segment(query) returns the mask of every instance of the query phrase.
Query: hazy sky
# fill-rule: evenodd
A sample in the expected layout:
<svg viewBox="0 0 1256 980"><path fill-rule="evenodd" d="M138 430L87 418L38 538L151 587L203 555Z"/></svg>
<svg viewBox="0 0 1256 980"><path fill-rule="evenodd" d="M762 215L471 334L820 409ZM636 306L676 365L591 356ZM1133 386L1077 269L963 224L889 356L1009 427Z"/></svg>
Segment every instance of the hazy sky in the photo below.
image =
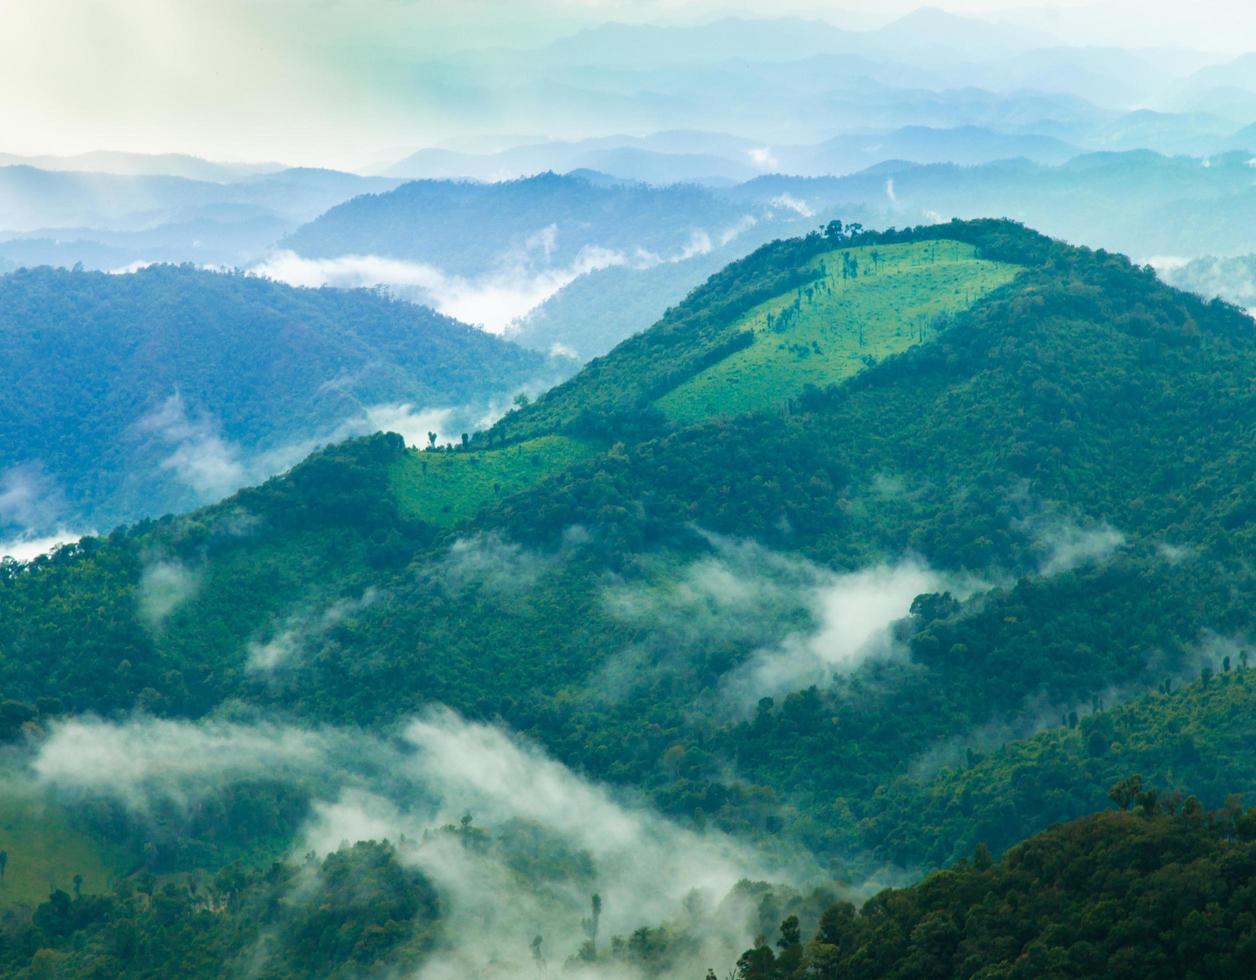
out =
<svg viewBox="0 0 1256 980"><path fill-rule="evenodd" d="M401 69L435 57L450 57L471 48L528 47L598 21L694 22L725 14L777 16L788 12L819 16L844 27L873 27L920 5L909 0L846 0L835 5L812 0L283 0L0 0L0 151L74 153L96 148L190 152L217 157L351 165L447 138L439 122L418 122L405 89L396 84ZM940 5L956 13L978 13L1044 27L1071 41L1128 44L1179 43L1230 51L1241 38L1256 37L1256 7L1243 0L1112 0L1021 3L1016 0L946 0ZM439 84L424 77L410 81L438 101Z"/></svg>

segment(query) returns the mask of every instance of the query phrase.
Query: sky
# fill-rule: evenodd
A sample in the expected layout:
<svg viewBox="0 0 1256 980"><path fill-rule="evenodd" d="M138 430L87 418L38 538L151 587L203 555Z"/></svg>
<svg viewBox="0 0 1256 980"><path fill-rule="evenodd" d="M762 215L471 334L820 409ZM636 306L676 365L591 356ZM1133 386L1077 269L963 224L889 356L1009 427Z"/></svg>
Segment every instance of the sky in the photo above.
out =
<svg viewBox="0 0 1256 980"><path fill-rule="evenodd" d="M281 160L297 163L364 166L374 157L468 135L457 126L459 98L488 98L511 78L485 75L486 92L442 91L440 77L417 67L434 59L467 60L467 51L534 47L588 25L610 20L652 23L694 23L725 15L778 16L791 13L824 18L839 26L861 29L876 26L919 6L909 0L669 0L115 0L0 0L0 153L74 153L97 149L195 153L221 159ZM1241 0L1197 0L1191 4L1154 0L1059 0L1048 4L1015 0L943 0L945 10L1031 24L1057 33L1070 43L1181 44L1232 52L1243 37L1256 37L1256 6ZM416 110L425 98L443 109Z"/></svg>

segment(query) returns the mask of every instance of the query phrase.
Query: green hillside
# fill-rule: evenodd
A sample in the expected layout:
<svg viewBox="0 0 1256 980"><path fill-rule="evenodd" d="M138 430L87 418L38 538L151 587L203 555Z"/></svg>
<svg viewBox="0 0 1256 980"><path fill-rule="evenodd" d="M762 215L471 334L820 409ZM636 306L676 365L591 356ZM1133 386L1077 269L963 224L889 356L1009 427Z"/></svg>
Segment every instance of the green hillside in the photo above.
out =
<svg viewBox="0 0 1256 980"><path fill-rule="evenodd" d="M1047 831L1017 846L996 864L985 849L908 889L881 891L857 910L850 902L834 905L825 912L813 939L803 936L797 916L784 920L775 948L763 939L739 959L738 980L793 980L818 976L867 978L972 977L1060 978L1111 976L1213 977L1250 975L1256 968L1256 938L1250 910L1253 864L1256 860L1256 808L1230 807L1210 815L1194 798L1161 802L1153 788L1138 795L1134 812L1104 812ZM1126 809L1136 800L1122 797Z"/></svg>
<svg viewBox="0 0 1256 980"><path fill-rule="evenodd" d="M841 381L876 362L944 331L950 318L992 290L1011 281L1018 269L1015 265L978 259L972 245L943 240L934 242L837 250L822 254L807 266L819 275L795 293L761 303L734 324L731 330L753 332L754 342L705 369L656 400L670 419L690 423L715 414L735 414L784 406L809 386L824 387Z"/></svg>
<svg viewBox="0 0 1256 980"><path fill-rule="evenodd" d="M678 826L719 832L772 853L798 847L837 880L938 867L982 841L998 851L1055 821L1089 813L1131 761L1161 785L1218 805L1221 791L1256 792L1245 673L1236 652L1256 630L1256 427L1249 379L1256 375L1256 335L1239 311L1174 291L1122 257L1068 247L1003 221L874 234L835 234L773 244L716 276L657 325L459 449L418 453L382 433L320 451L289 473L210 509L114 533L0 575L0 693L45 728L40 699L57 698L64 713L216 720L261 717L313 732L332 724L388 740L431 704L513 733L580 776L647 804ZM851 310L866 309L865 338L904 346L848 375L849 357L804 379L796 355L743 339L746 323L791 304L803 288L796 329L849 339ZM259 841L297 832L309 794L339 789L257 788ZM202 829L152 867L167 875L214 867L245 845L239 840L198 845ZM763 350L762 373L777 376L736 413L708 410ZM363 762L353 778L406 808L410 796ZM858 277L815 289L847 249L861 256ZM118 842L150 839L142 815L107 825ZM1196 676L1205 665L1215 675L1180 693L1156 694L1167 677ZM588 887L580 859L562 860L559 879ZM929 315L924 341L892 332ZM3 736L27 750L19 725Z"/></svg>
<svg viewBox="0 0 1256 980"><path fill-rule="evenodd" d="M597 451L589 442L556 435L540 437L499 450L422 452L412 449L392 467L390 477L402 514L442 527L453 526L473 516L485 505L499 498L522 490Z"/></svg>
<svg viewBox="0 0 1256 980"><path fill-rule="evenodd" d="M1063 723L1030 738L1012 741L989 752L969 752L967 760L924 779L905 778L896 782L874 802L860 829L861 842L896 863L935 866L951 863L983 842L997 853L1038 829L1104 805L1109 786L1135 773L1165 794L1194 795L1210 807L1221 807L1232 791L1253 792L1251 744L1256 736L1256 677L1249 668L1226 662L1223 669L1206 668L1204 679L1179 687L1166 680L1164 689L1102 711L1069 711Z"/></svg>

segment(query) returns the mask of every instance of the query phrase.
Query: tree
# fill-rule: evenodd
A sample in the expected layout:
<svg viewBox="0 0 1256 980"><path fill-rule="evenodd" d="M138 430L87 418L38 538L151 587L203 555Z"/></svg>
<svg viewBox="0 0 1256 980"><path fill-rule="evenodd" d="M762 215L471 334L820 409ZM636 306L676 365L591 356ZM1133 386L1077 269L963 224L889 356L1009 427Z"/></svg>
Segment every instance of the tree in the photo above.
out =
<svg viewBox="0 0 1256 980"><path fill-rule="evenodd" d="M436 432L429 431L427 434L428 440L428 447L431 451L435 449L438 436Z"/></svg>
<svg viewBox="0 0 1256 980"><path fill-rule="evenodd" d="M1143 784L1141 775L1134 775L1120 781L1112 786L1108 795L1122 810L1128 810L1137 799L1142 791Z"/></svg>
<svg viewBox="0 0 1256 980"><path fill-rule="evenodd" d="M749 950L745 951L737 961L737 980L774 980L777 974L776 965L776 956L764 937L756 937L755 945Z"/></svg>
<svg viewBox="0 0 1256 980"><path fill-rule="evenodd" d="M598 937L600 918L602 911L602 901L599 894L594 894L591 899L591 916L582 920L582 928L594 952L596 952L596 946Z"/></svg>
<svg viewBox="0 0 1256 980"><path fill-rule="evenodd" d="M5 873L7 868L8 856L7 850L0 850L0 880L4 880Z"/></svg>
<svg viewBox="0 0 1256 980"><path fill-rule="evenodd" d="M72 881L74 893L76 899L81 897L81 893L83 882L83 877L80 873L76 873L73 877Z"/></svg>

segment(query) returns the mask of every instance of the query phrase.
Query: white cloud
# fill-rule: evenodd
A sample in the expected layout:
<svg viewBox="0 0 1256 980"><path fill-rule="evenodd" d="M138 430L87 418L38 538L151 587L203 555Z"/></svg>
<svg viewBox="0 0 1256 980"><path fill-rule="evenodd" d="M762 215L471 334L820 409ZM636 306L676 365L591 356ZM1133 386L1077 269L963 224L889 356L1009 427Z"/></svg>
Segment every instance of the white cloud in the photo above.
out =
<svg viewBox="0 0 1256 980"><path fill-rule="evenodd" d="M748 652L746 659L726 676L716 704L744 708L764 696L831 682L835 674L847 674L869 659L894 652L890 626L908 614L912 600L922 593L950 591L961 598L988 586L972 577L937 571L913 557L849 572L837 572L796 557L777 553L751 542L739 542L712 536L715 552L678 570L665 570L658 584L619 584L604 593L609 611L637 628L642 640L605 669L603 681L609 694L633 685L648 666L667 666L667 659L718 649Z"/></svg>
<svg viewBox="0 0 1256 980"><path fill-rule="evenodd" d="M768 172L780 168L780 160L774 156L770 147L765 147L748 149L747 153L752 163L757 167Z"/></svg>
<svg viewBox="0 0 1256 980"><path fill-rule="evenodd" d="M586 246L569 266L535 271L521 261L502 265L474 278L453 275L425 263L391 259L373 255L348 255L330 259L307 259L287 250L276 252L264 262L250 269L251 273L298 286L314 287L326 285L348 288L387 286L405 295L408 290L444 314L498 334L583 274L628 263L628 259L620 252L595 246ZM553 250L552 234L537 233L530 241L547 255Z"/></svg>
<svg viewBox="0 0 1256 980"><path fill-rule="evenodd" d="M619 801L606 789L585 780L528 743L513 738L499 727L469 722L449 710L435 710L409 725L405 735L410 751L402 770L432 798L434 809L409 810L382 795L350 789L334 801L319 804L303 845L324 853L363 834L397 840L403 835L420 843L402 851L403 859L419 867L438 885L448 909L447 936L465 938L442 950L419 973L426 980L477 975L489 962L528 964L531 937L543 934L547 958L556 963L573 954L584 939L579 923L593 889L603 898L603 937L662 922L677 915L695 889L713 906L744 878L780 878L782 868L725 835L684 830L649 810ZM519 821L541 828L591 859L594 882L522 882L491 850L466 847L453 835L424 836L423 830L433 823L454 823L466 812L479 824L497 828ZM728 957L750 938L741 922L714 929L707 939Z"/></svg>
<svg viewBox="0 0 1256 980"><path fill-rule="evenodd" d="M80 532L70 531L62 529L50 535L27 537L18 537L0 542L0 558L9 557L22 562L30 561L35 558L50 553L60 546L77 541L93 531Z"/></svg>
<svg viewBox="0 0 1256 980"><path fill-rule="evenodd" d="M1104 560L1125 543L1125 535L1105 523L1084 527L1066 518L1044 519L1031 522L1035 546L1041 554L1039 572L1047 576L1062 573L1086 564Z"/></svg>
<svg viewBox="0 0 1256 980"><path fill-rule="evenodd" d="M279 726L147 719L119 723L96 720L75 720L57 723L30 766L38 780L57 790L113 797L138 810L145 810L157 798L186 802L214 792L225 783L264 775L279 778L322 768L333 740L316 732Z"/></svg>
<svg viewBox="0 0 1256 980"><path fill-rule="evenodd" d="M180 394L176 392L136 424L136 430L143 433L154 433L172 449L161 463L162 468L173 472L177 479L206 500L222 498L246 483L246 470L239 457L239 448L223 439L209 416L191 417Z"/></svg>
<svg viewBox="0 0 1256 980"><path fill-rule="evenodd" d="M147 565L143 570L137 591L138 612L141 620L150 630L159 630L168 618L177 608L195 595L199 588L200 578L199 574L177 561L163 560Z"/></svg>
<svg viewBox="0 0 1256 980"><path fill-rule="evenodd" d="M812 217L815 213L805 200L796 198L787 193L782 193L770 201L772 205L792 211L803 217Z"/></svg>
<svg viewBox="0 0 1256 980"><path fill-rule="evenodd" d="M247 646L247 669L254 671L270 671L288 663L298 656L307 644L315 641L349 617L373 604L380 594L372 586L359 597L338 600L320 611L293 614L287 617L281 629L265 641L253 640Z"/></svg>
<svg viewBox="0 0 1256 980"><path fill-rule="evenodd" d="M313 809L293 848L294 860L310 851L324 854L361 839L391 840L402 861L423 871L440 891L444 939L421 969L422 980L475 976L490 963L532 970L529 944L541 933L547 958L556 966L575 953L586 937L580 922L595 891L603 900L602 943L641 927L704 917L690 933L697 948L683 971L701 975L706 965L732 959L753 940L752 908L726 898L741 879L788 880L799 886L822 877L804 856L769 857L727 835L683 829L652 811L574 773L535 746L491 725L472 722L440 707L409 723L398 740L384 740L350 730L311 730L275 724L139 719L124 723L74 720L56 724L29 765L36 783L61 794L112 797L142 816L159 800L187 806L233 782L261 778L291 782L313 795ZM538 875L509 861L511 834L535 864L534 841L572 856L568 871ZM457 833L432 831L459 822L465 813L489 833L478 846L467 846ZM631 974L598 971L600 979Z"/></svg>
<svg viewBox="0 0 1256 980"><path fill-rule="evenodd" d="M915 558L844 573L821 572L808 598L815 624L812 630L793 632L777 643L760 649L728 679L725 688L745 705L765 695L776 695L817 684L822 686L830 682L835 674L847 674L869 659L891 655L895 649L891 626L908 615L912 601L920 594L949 591L962 598L985 586L974 579L935 571Z"/></svg>

